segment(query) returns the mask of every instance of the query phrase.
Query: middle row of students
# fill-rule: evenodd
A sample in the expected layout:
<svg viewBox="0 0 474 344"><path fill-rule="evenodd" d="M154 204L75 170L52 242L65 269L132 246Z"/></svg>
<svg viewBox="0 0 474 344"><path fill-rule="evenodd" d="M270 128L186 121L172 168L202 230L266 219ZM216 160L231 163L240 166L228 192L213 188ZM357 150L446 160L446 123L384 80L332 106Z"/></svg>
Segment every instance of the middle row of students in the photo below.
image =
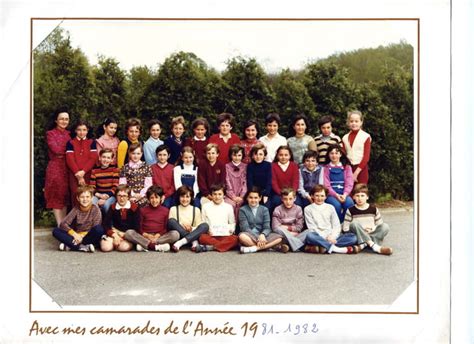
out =
<svg viewBox="0 0 474 344"><path fill-rule="evenodd" d="M142 207L149 202L145 196L148 188L152 185L160 185L164 191L164 207L171 208L175 203L175 190L184 185L192 189L195 196L193 205L198 207L212 200L211 185L222 184L226 186L225 202L231 204L237 217L239 208L244 202L244 194L255 186L261 190L262 204L271 210L281 204L281 196L283 188L290 188L297 190L296 203L303 208L313 202L309 191L317 184L323 184L329 191L327 202L333 205L341 223L343 222L345 211L354 204L350 196L354 184L351 167L342 163L342 154L340 145L333 145L328 148L329 164L322 166L317 164L317 152L308 150L303 157L303 163L301 167L294 163L291 149L286 145L278 147L273 164L265 161L266 149L263 144L257 144L250 150L251 160L249 164L242 162L245 155L244 148L239 145L231 146L228 153L230 162L225 164L218 160L219 146L211 143L205 147L206 157L196 166L193 150L189 147L184 148L181 155L181 162L175 166L169 163L170 149L165 145L160 145L156 150L157 163L150 166L140 160L143 153L140 143L130 145L128 150L129 160L120 170L112 166L113 152L109 149L102 149L99 159L101 166L92 170L90 184L95 187L93 203L102 207L105 214L115 200L113 196L115 187L119 184L127 184L131 190L131 201Z"/></svg>

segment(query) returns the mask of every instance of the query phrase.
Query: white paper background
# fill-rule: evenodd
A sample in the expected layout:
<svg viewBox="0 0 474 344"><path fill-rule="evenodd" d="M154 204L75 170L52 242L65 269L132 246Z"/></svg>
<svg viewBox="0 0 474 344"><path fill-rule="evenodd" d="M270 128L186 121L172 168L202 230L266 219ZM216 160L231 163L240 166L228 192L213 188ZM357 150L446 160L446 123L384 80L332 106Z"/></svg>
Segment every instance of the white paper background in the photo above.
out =
<svg viewBox="0 0 474 344"><path fill-rule="evenodd" d="M268 336L255 338L255 342L357 341L376 342L447 342L449 338L450 266L449 233L450 227L448 182L450 178L448 158L450 152L448 127L450 110L449 95L450 88L449 77L449 2L405 1L389 2L349 1L319 6L313 2L263 2L249 1L231 2L203 1L172 5L168 2L150 4L145 2L53 1L2 1L0 9L2 46L1 67L2 123L0 179L4 196L1 200L4 238L0 252L2 278L0 340L5 342L84 340L84 337L61 337L55 336L27 337L33 320L38 320L41 325L65 326L76 325L91 327L101 324L109 326L125 325L132 326L144 325L148 319L155 325L167 325L172 318L177 324L185 320L205 319L207 325L218 326L228 321L237 328L245 321L267 322L280 326L289 323L318 323L319 332L314 336ZM29 73L30 17L254 17L371 18L421 18L421 85L420 106L421 112L420 203L420 315L296 314L210 314L65 314L29 313L29 211L25 200L29 198L29 170L28 166L29 146ZM453 272L461 283L454 283L453 307L462 315L456 319L454 338L469 342L469 316L472 299L465 300L472 282L466 274L473 266L465 260L469 241L472 248L472 236L465 235L472 224L465 215L453 220L453 263ZM461 162L472 156L472 139L466 125L473 122L466 115L468 92L460 92L459 122L454 122L456 150L452 154ZM117 337L93 337L88 340L129 341L164 340L182 342L185 338L163 337ZM472 210L472 198L459 207L453 208L453 216ZM468 40L463 27L458 26L457 44L463 49ZM459 25L468 14L469 4L465 2L458 5ZM454 174L466 180L472 178L472 158L468 168ZM223 338L230 341L242 342L241 336ZM467 70L458 73L461 80L473 80L464 76ZM224 339L207 337L203 340L218 342ZM454 189L464 187L456 184L459 179L453 178ZM455 191L452 197L465 195L459 191ZM191 342L199 338L185 337ZM469 180L467 189L473 189Z"/></svg>

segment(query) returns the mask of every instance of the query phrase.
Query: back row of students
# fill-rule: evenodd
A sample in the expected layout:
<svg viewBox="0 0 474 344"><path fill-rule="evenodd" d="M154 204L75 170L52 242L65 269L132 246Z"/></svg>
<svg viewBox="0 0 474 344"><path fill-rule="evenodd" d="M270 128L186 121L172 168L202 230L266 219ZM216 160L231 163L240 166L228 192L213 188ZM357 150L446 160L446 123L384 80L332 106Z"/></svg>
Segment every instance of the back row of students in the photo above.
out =
<svg viewBox="0 0 474 344"><path fill-rule="evenodd" d="M169 163L174 164L179 160L183 148L187 146L193 148L197 163L206 156L205 149L208 143L216 143L220 148L219 161L225 163L229 162L228 151L233 144L243 145L245 154L244 163L250 163L250 150L257 143L263 143L267 150L266 161L273 162L278 146L287 145L291 148L296 163L301 165L304 152L311 150L318 152L318 163L323 164L328 164L327 149L330 144L339 144L346 153L354 169L355 179L359 182L368 183L368 171L367 166L370 156L371 136L362 130L363 116L359 111L349 111L347 121L350 131L342 140L332 132L332 116L323 116L318 122L321 134L314 138L307 134L309 126L307 117L301 114L294 117L290 126L288 139L278 133L281 122L280 117L277 113L270 113L265 119L266 134L257 139L259 132L258 125L255 120L249 120L244 123L242 140L232 132L234 121L232 114L224 113L217 116L217 123L218 133L208 137L209 123L205 118L199 118L193 121L191 127L193 133L192 137L184 138L185 128L185 120L181 115L171 119L171 135L163 141L159 138L162 130L161 123L157 120L150 121L148 126L150 137L143 143L144 151L143 160L152 165L156 162L155 149L162 144L166 144L170 149ZM141 122L136 117L128 120L125 127L126 139L120 142L115 136L117 129L117 123L110 119L106 119L103 124L104 133L97 141L99 151L104 148L110 148L117 153L117 166L122 167L127 161L127 149L130 144L139 142L142 128Z"/></svg>
<svg viewBox="0 0 474 344"><path fill-rule="evenodd" d="M247 202L239 209L238 222L240 233L236 234L236 222L232 206L224 202L225 187L221 184L216 184L211 187L212 201L203 205L202 210L192 205L194 192L190 187L184 185L177 189L177 205L170 210L162 205L163 189L155 184L145 192L150 205L141 208L130 200L131 196L130 189L125 185L119 185L116 190L117 202L113 204L102 222L102 216L98 206L91 203L94 190L91 186L80 186L75 193L78 203L53 231L53 236L60 241L59 249L63 251L77 251L94 252L98 245L105 253L113 250L130 251L135 246L137 251L154 251L165 252L171 250L178 252L182 246L190 244L192 250L198 253L213 250L224 252L235 248L240 243L240 253L250 253L271 248L283 252L304 250L309 253L357 253L368 247L377 254L392 255L392 248L382 246L382 242L389 229L388 225L384 223L377 208L368 204L368 187L364 184L357 184L353 194L357 204L347 211L342 230L334 207L324 202L328 191L321 185L316 185L309 191L314 202L304 209L305 228L301 207L295 204L295 191L290 188L282 190L282 204L274 210L271 222L269 210L260 204L262 196L258 187L250 188L244 197Z"/></svg>
<svg viewBox="0 0 474 344"><path fill-rule="evenodd" d="M150 137L140 148L141 122L136 119L129 119L125 127L127 138L120 142L116 136L117 123L110 119L105 120L102 127L104 133L96 141L88 138L89 128L85 122L79 120L74 129L76 138L70 139L68 130L69 116L65 111L57 113L55 120L56 128L47 132L48 151L50 159L46 173L45 194L47 208L53 209L58 224L65 215L68 190L74 203L76 186L91 184L98 186L97 182L112 183L108 178L115 173L107 168L116 164L121 167L120 176L134 190L132 199L141 205L147 203L145 195L146 189L155 182L165 188L165 205L170 208L173 190L183 183L191 187L204 203L210 199L209 187L214 181L224 182L229 175L227 201L236 205L241 204L243 193L233 179L242 180L242 173L247 172L247 186L259 185L262 189L264 202L271 209L280 203L280 190L287 185L300 190L297 204L305 205L310 201L307 192L316 179L324 176L317 164L331 164L328 148L333 144L347 152L351 164L350 168L344 168L344 182L336 181L338 169L329 168L332 184L325 183L330 189L330 201L336 206L344 204L352 186L349 171L354 171L352 179L361 182L368 182L367 164L370 153L370 136L361 130L362 116L358 111L348 112L348 123L352 131L341 140L331 132L331 117L324 117L318 122L322 133L314 139L305 133L309 123L303 114L295 117L290 128L292 136L287 140L277 132L280 122L279 114L269 114L265 119L267 134L257 140L258 128L255 121L248 121L244 127L244 140L231 133L233 125L233 115L226 113L220 114L217 121L219 133L206 138L209 126L205 118L196 119L192 125L194 136L184 140L185 122L181 116L172 119L170 136L164 141L160 141L161 125L157 120L149 123ZM100 184L96 202L108 208L113 201L111 191L100 192ZM92 171L97 159L97 151L100 156L100 168ZM240 144L243 149L230 151L233 144ZM302 165L301 178L295 177L298 173L298 164ZM139 160L146 160L148 164L140 164ZM317 152L311 156L304 154L308 152ZM174 188L170 181L173 173ZM273 166L261 162L274 162ZM339 189L343 183L346 189ZM344 213L338 210L342 219ZM105 150L106 156L100 155ZM317 160L316 165L311 160Z"/></svg>

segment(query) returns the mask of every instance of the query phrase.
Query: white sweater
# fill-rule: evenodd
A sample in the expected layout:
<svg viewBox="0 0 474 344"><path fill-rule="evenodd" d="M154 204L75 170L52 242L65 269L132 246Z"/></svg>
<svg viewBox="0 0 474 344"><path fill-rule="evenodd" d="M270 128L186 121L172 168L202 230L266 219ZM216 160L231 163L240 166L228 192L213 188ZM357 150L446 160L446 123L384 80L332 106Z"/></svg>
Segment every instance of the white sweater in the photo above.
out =
<svg viewBox="0 0 474 344"><path fill-rule="evenodd" d="M313 203L304 208L304 214L306 223L309 230L317 233L324 238L331 234L335 238L339 237L341 230L341 225L335 209L332 205L325 203L318 205Z"/></svg>
<svg viewBox="0 0 474 344"><path fill-rule="evenodd" d="M202 220L209 225L211 233L213 227L228 227L232 234L235 230L235 219L233 207L230 204L223 202L217 205L213 202L208 202L202 206Z"/></svg>

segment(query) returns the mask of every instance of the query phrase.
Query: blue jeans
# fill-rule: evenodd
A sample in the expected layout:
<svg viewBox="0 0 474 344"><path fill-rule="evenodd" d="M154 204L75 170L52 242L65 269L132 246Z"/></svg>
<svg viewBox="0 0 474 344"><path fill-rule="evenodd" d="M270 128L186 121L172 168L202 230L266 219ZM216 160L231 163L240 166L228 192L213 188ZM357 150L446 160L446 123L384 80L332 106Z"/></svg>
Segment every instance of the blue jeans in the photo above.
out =
<svg viewBox="0 0 474 344"><path fill-rule="evenodd" d="M163 206L169 209L173 206L175 205L175 201L173 195L172 196L166 197L163 203Z"/></svg>
<svg viewBox="0 0 474 344"><path fill-rule="evenodd" d="M309 232L306 237L306 244L312 245L316 245L324 247L329 251L332 244L330 243L316 232ZM352 233L346 233L340 235L336 240L335 245L339 247L344 247L354 245L357 243L357 236Z"/></svg>
<svg viewBox="0 0 474 344"><path fill-rule="evenodd" d="M328 196L325 202L334 206L335 209L340 221L340 223L343 223L345 215L347 209L354 205L354 203L351 197L347 195L345 202L341 203L338 199L332 196Z"/></svg>
<svg viewBox="0 0 474 344"><path fill-rule="evenodd" d="M180 234L180 238L186 238L188 243L190 243L195 240L198 240L201 234L207 233L209 229L209 227L207 223L202 223L196 227L193 231L189 232L188 232L180 225L176 219L172 218L168 220L168 230L171 231L173 230L178 232Z"/></svg>
<svg viewBox="0 0 474 344"><path fill-rule="evenodd" d="M83 237L82 244L86 245L91 244L97 247L100 243L101 237L106 233L101 225L96 225L90 229L88 233ZM58 228L54 228L52 233L55 238L62 243L63 243L71 249L76 251L79 250L80 245L73 243L74 238L64 230Z"/></svg>
<svg viewBox="0 0 474 344"><path fill-rule="evenodd" d="M111 206L112 204L116 202L116 198L114 196L110 196L100 208L102 208L103 214L106 214ZM94 196L92 200L93 205L94 204L98 204L99 200L100 199Z"/></svg>

